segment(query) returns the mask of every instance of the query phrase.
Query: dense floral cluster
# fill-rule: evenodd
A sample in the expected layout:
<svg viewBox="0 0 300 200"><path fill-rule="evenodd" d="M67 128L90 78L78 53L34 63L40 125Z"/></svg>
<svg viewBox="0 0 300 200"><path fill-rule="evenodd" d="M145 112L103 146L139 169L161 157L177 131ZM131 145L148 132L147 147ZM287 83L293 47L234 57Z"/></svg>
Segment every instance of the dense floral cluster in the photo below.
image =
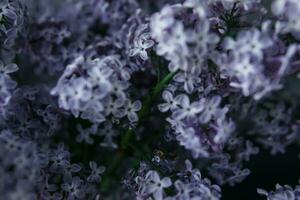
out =
<svg viewBox="0 0 300 200"><path fill-rule="evenodd" d="M11 200L77 200L123 199L156 200L217 200L222 198L222 188L229 186L234 187L251 174L246 164L261 151L266 151L273 155L284 154L290 146L300 144L299 86L300 68L300 0L75 0L0 0L0 199ZM257 193L269 200L300 200L300 186L282 186L278 184L275 191L268 192L258 188Z"/></svg>

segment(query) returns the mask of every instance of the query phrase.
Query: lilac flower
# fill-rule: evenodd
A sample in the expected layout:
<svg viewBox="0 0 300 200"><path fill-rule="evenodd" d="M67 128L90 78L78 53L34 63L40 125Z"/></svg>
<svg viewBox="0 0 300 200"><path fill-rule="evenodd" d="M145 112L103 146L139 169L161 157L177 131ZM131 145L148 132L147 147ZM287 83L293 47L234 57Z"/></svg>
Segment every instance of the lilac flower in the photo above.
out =
<svg viewBox="0 0 300 200"><path fill-rule="evenodd" d="M190 188L190 185L186 184L183 182L179 180L177 180L174 184L175 187L178 194L177 193L176 198L181 199L188 199L190 198L190 194L193 190L191 186ZM173 199L171 198L165 198L168 199Z"/></svg>
<svg viewBox="0 0 300 200"><path fill-rule="evenodd" d="M114 137L118 136L118 135L117 131L113 129L113 127L112 123L108 122L107 122L103 125L105 126L101 129L100 130L97 134L97 135L104 136L104 139L102 143L100 143L101 146L108 147L117 148L117 146L114 142L114 140L113 142Z"/></svg>
<svg viewBox="0 0 300 200"><path fill-rule="evenodd" d="M16 72L18 70L18 66L17 65L13 63L6 65L5 66L3 62L0 62L0 74L4 74L7 75L11 73Z"/></svg>
<svg viewBox="0 0 300 200"><path fill-rule="evenodd" d="M109 98L104 99L104 109L105 115L107 115L111 114L116 117L120 118L124 115L121 109L125 102L124 103L122 99L113 100L111 97L107 97ZM127 99L123 100L126 101L126 100Z"/></svg>
<svg viewBox="0 0 300 200"><path fill-rule="evenodd" d="M129 115L131 120L137 120L135 114L133 113L137 108L133 108L133 110L128 113L122 113L122 107L125 103L127 98L125 91L129 87L128 78L129 74L122 69L123 65L120 60L118 60L117 56L110 56L100 59L87 60L80 55L72 64L68 65L64 73L61 77L56 87L52 91L52 95L58 95L60 107L71 111L73 115L89 120L94 123L102 123L108 115L112 114L116 117L120 118ZM81 76L77 77L77 72L80 72Z"/></svg>
<svg viewBox="0 0 300 200"><path fill-rule="evenodd" d="M94 100L94 96L91 96L91 98L87 105L88 107L83 111L82 112L80 116L82 119L86 119L92 121L96 123L101 123L105 121L105 117L103 113L101 112L104 110L104 106L98 101Z"/></svg>
<svg viewBox="0 0 300 200"><path fill-rule="evenodd" d="M227 50L230 50L228 54L222 54L217 62L220 67L222 72L224 72L223 76L231 79L230 86L241 89L244 95L247 96L253 95L256 100L258 100L268 93L273 90L277 90L281 88L278 79L275 79L266 75L266 70L263 61L266 49L270 48L273 44L274 41L265 33L261 32L256 29L252 29L245 31L241 31L238 35L236 41L231 38L226 38L223 43L223 47Z"/></svg>
<svg viewBox="0 0 300 200"><path fill-rule="evenodd" d="M185 95L180 95L179 100L179 102L180 108L176 109L173 114L173 117L178 119L182 119L188 117L186 118L191 118L196 116L196 114L200 113L204 108L204 102L202 101L198 101L191 103L190 102L189 97Z"/></svg>
<svg viewBox="0 0 300 200"><path fill-rule="evenodd" d="M7 105L11 97L11 90L15 88L16 87L16 83L10 79L8 79L8 78L4 76L0 76L0 81L1 85L0 90L1 97L0 98L0 103L1 107Z"/></svg>
<svg viewBox="0 0 300 200"><path fill-rule="evenodd" d="M282 1L284 0L277 0L272 3L272 11L275 15L279 17L279 19L276 23L276 31L283 34L288 33L292 33L295 37L299 38L300 24L298 19L300 12L300 5L298 1L292 0Z"/></svg>
<svg viewBox="0 0 300 200"><path fill-rule="evenodd" d="M17 65L12 63L10 64L4 65L4 64L1 60L0 62L0 85L1 83L0 90L0 111L2 108L2 107L6 105L9 101L11 97L11 94L13 90L16 86L16 82L15 82L10 78L9 74L17 71L18 70L18 66ZM1 111L0 112L1 114Z"/></svg>
<svg viewBox="0 0 300 200"><path fill-rule="evenodd" d="M240 152L239 155L239 159L243 160L248 161L250 160L250 156L253 155L258 154L259 152L259 148L253 145L251 141L247 140L246 143L245 151L244 152Z"/></svg>
<svg viewBox="0 0 300 200"><path fill-rule="evenodd" d="M262 189L257 189L257 192L262 195L266 196L268 200L298 200L300 197L300 189L298 184L294 190L291 186L287 185L282 186L278 184L276 184L276 190L274 191L268 192Z"/></svg>
<svg viewBox="0 0 300 200"><path fill-rule="evenodd" d="M0 7L1 8L0 13L0 20L1 24L0 31L1 31L0 40L3 46L1 48L2 51L7 51L13 49L14 47L17 52L18 48L21 45L16 44L16 40L20 39L20 35L21 35L25 36L27 31L25 31L25 26L27 23L27 14L26 9L23 3L17 0L5 0L1 2Z"/></svg>
<svg viewBox="0 0 300 200"><path fill-rule="evenodd" d="M185 69L186 67L185 65L179 66L180 63L184 63L182 62L174 63L183 57L184 55L188 55L188 51L186 43L187 43L187 37L184 33L184 29L183 24L175 22L174 16L174 10L177 6L167 6L162 9L160 13L157 13L152 16L150 23L150 25L152 36L158 43L157 50L158 55L163 55L169 60L173 60L173 66L170 70L175 71L179 68ZM170 34L167 38L165 33L168 31ZM182 55L182 56L179 56L179 52Z"/></svg>
<svg viewBox="0 0 300 200"><path fill-rule="evenodd" d="M221 200L221 185L235 186L252 173L244 166L252 166L252 155L258 154L265 147L271 154L286 153L287 147L300 145L299 101L298 80L300 65L300 5L299 0L152 0L91 0L87 1L33 0L1 0L0 5L0 188L1 199L30 199L52 200L98 199L211 200ZM274 192L257 191L271 200L288 199L300 199L299 187L277 186ZM106 174L102 162L109 168ZM212 181L203 177L206 172Z"/></svg>
<svg viewBox="0 0 300 200"><path fill-rule="evenodd" d="M43 191L42 192L42 198L50 198L51 200L51 195L52 197L51 193L57 191L57 186L54 184L50 184L49 181L49 176L46 176L44 182L45 183L41 186Z"/></svg>
<svg viewBox="0 0 300 200"><path fill-rule="evenodd" d="M176 196L166 199L173 199L171 198L178 199L220 199L221 195L220 194L220 188L216 185L211 185L211 182L207 179L206 178L202 179L200 171L197 169L193 169L192 165L190 161L186 160L185 162L186 166L186 170L183 171L178 174L179 178L174 184L177 191L177 192Z"/></svg>
<svg viewBox="0 0 300 200"><path fill-rule="evenodd" d="M107 88L108 87L110 86L108 78L113 74L113 70L104 65L104 62L101 62L101 60L96 59L92 62L95 64L95 67L94 67L88 71L88 73L90 80L93 85L100 85L105 84Z"/></svg>
<svg viewBox="0 0 300 200"><path fill-rule="evenodd" d="M210 99L206 99L205 104L204 110L200 116L199 120L200 120L201 123L206 123L210 121L213 117L214 116L216 115L217 111L218 108L221 101L221 100L220 96L214 96Z"/></svg>
<svg viewBox="0 0 300 200"><path fill-rule="evenodd" d="M116 96L117 98L116 102L117 101L121 103L124 103L127 97L126 96L126 90L129 88L130 84L126 81L118 81L118 80L112 83L112 94Z"/></svg>
<svg viewBox="0 0 300 200"><path fill-rule="evenodd" d="M69 180L65 180L67 181L62 185L62 189L66 192L67 192L67 199L70 200L79 199L83 199L84 195L83 186L83 181L78 177L73 177Z"/></svg>
<svg viewBox="0 0 300 200"><path fill-rule="evenodd" d="M250 170L248 169L240 169L240 167L234 163L230 163L228 162L228 158L226 158L220 163L214 163L210 169L210 174L217 180L218 184L223 185L227 183L232 186L243 181L250 173ZM225 172L226 170L227 174L223 172Z"/></svg>
<svg viewBox="0 0 300 200"><path fill-rule="evenodd" d="M250 10L252 7L260 3L262 1L260 0L242 0L244 1L239 1L238 3L238 7L239 6L246 10ZM231 10L233 7L235 3L237 3L235 0L211 0L209 1L213 3L218 2L222 3L222 4L226 9Z"/></svg>
<svg viewBox="0 0 300 200"><path fill-rule="evenodd" d="M128 101L125 101L124 115L127 116L131 123L132 122L137 122L138 120L138 116L136 112L140 110L142 106L140 101L130 102L130 100L126 100Z"/></svg>
<svg viewBox="0 0 300 200"><path fill-rule="evenodd" d="M165 103L163 103L159 105L159 110L162 112L167 112L169 110L173 111L174 110L179 107L179 101L180 97L179 95L175 97L173 97L173 95L170 91L166 90L165 90L162 95L163 99L167 102Z"/></svg>
<svg viewBox="0 0 300 200"><path fill-rule="evenodd" d="M87 129L83 129L82 126L78 125L77 128L79 132L79 134L76 138L77 142L85 142L89 144L93 144L94 142L93 137L92 139L91 135L95 135L97 130L97 126L96 124Z"/></svg>
<svg viewBox="0 0 300 200"><path fill-rule="evenodd" d="M263 68L262 63L256 62L251 62L250 55L245 55L233 60L229 63L222 66L222 67L226 72L226 76L230 76L234 80L229 84L233 87L241 89L245 96L253 95L255 99L259 99L266 94L273 90L282 88L278 83L274 83L263 74ZM225 67L228 66L228 68Z"/></svg>
<svg viewBox="0 0 300 200"><path fill-rule="evenodd" d="M70 164L72 163L67 164L65 167L64 165L63 174L64 179L68 179L73 175L71 174L79 173L77 172L81 171L82 167L78 164Z"/></svg>
<svg viewBox="0 0 300 200"><path fill-rule="evenodd" d="M160 12L153 15L151 21L150 25L151 29L152 35L154 38L159 38L163 36L165 29L166 29L174 23L172 7L168 6L165 6Z"/></svg>
<svg viewBox="0 0 300 200"><path fill-rule="evenodd" d="M133 47L129 52L129 56L134 56L139 55L142 60L148 60L148 58L147 49L151 48L154 44L154 41L152 40L151 39L150 33L144 31L149 28L148 27L148 25L144 24L140 25L140 26L136 32L136 36L134 39L133 43Z"/></svg>
<svg viewBox="0 0 300 200"><path fill-rule="evenodd" d="M90 182L97 182L97 183L101 181L101 177L100 175L105 171L105 167L101 166L97 167L97 164L95 162L91 161L89 164L89 165L91 169L92 170L90 176L86 179Z"/></svg>
<svg viewBox="0 0 300 200"><path fill-rule="evenodd" d="M183 146L187 149L191 151L194 158L203 157L208 157L209 153L208 153L206 148L203 144L201 140L196 134L194 129L190 127L191 128L185 128L187 129L180 128L178 134L176 138L179 142L179 144Z"/></svg>
<svg viewBox="0 0 300 200"><path fill-rule="evenodd" d="M159 174L155 171L149 171L146 175L145 177L147 184L146 184L144 189L147 193L152 194L154 199L157 200L162 200L163 198L164 192L164 188L167 188L171 186L172 184L171 179L167 177L165 177L162 179L160 179Z"/></svg>
<svg viewBox="0 0 300 200"><path fill-rule="evenodd" d="M70 80L70 85L67 85L62 88L62 93L64 94L60 96L59 101L62 107L66 109L70 109L73 114L78 118L79 114L78 110L82 105L83 103L87 102L90 98L92 94L89 90L90 84L83 79L84 78L80 78L76 79L74 78Z"/></svg>
<svg viewBox="0 0 300 200"><path fill-rule="evenodd" d="M227 140L232 134L235 130L235 124L231 121L227 121L221 118L220 118L218 119L217 120L217 124L214 126L212 127L216 130L216 134L214 138L214 142L218 144L223 143L225 143Z"/></svg>
<svg viewBox="0 0 300 200"><path fill-rule="evenodd" d="M189 71L191 72L184 72L178 73L174 76L174 80L179 83L183 84L183 86L186 92L190 94L191 93L193 92L195 88L201 81L200 76L199 78L200 73L200 69L196 67L193 68Z"/></svg>
<svg viewBox="0 0 300 200"><path fill-rule="evenodd" d="M262 33L258 30L256 29L252 29L254 30L244 31L240 32L235 42L232 38L226 38L224 41L224 48L227 50L234 50L239 54L244 55L242 54L248 53L258 59L261 60L263 55L263 50L271 46L273 42L270 38Z"/></svg>
<svg viewBox="0 0 300 200"><path fill-rule="evenodd" d="M51 167L50 165L50 170L54 172L62 171L65 167L69 165L70 163L68 159L69 155L69 152L68 152L63 149L60 149L56 150L50 158L50 159L52 162ZM62 148L61 146L60 148Z"/></svg>
<svg viewBox="0 0 300 200"><path fill-rule="evenodd" d="M193 169L192 163L188 160L185 160L185 165L186 169L183 172L178 174L179 176L183 176L187 179L192 180L200 180L201 178L201 174L199 170L197 169Z"/></svg>

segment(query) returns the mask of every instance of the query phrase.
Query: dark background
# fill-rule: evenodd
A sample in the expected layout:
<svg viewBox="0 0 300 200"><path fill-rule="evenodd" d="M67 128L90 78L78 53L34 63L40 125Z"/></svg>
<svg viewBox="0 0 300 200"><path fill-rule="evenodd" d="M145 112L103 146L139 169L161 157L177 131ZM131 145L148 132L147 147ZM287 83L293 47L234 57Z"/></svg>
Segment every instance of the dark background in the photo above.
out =
<svg viewBox="0 0 300 200"><path fill-rule="evenodd" d="M268 191L275 190L275 186L278 182L281 185L290 185L293 187L297 184L300 177L300 160L298 156L299 154L299 147L295 146L290 146L292 147L287 148L286 154L273 156L267 151L262 151L257 155L253 156L250 160L245 166L251 170L251 174L242 182L233 187L227 186L222 186L222 199L227 200L266 200L266 197L257 193L256 189L259 188L264 189Z"/></svg>

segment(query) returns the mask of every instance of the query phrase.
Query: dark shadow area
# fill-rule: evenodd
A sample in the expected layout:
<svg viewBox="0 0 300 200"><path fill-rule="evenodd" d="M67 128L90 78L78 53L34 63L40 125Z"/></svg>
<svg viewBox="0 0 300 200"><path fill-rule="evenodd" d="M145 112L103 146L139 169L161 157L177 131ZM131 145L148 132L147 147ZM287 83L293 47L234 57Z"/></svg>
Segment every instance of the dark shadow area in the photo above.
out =
<svg viewBox="0 0 300 200"><path fill-rule="evenodd" d="M286 154L273 156L268 153L270 152L262 151L256 156L251 159L245 166L250 169L251 173L242 183L238 184L234 187L226 186L222 187L222 192L223 200L231 200L235 199L240 200L265 200L267 199L257 193L255 189L260 188L270 191L275 189L275 185L278 183L282 185L290 185L293 187L298 183L298 179L300 179L300 161L298 157L299 151L299 147L295 146L290 146L287 150Z"/></svg>

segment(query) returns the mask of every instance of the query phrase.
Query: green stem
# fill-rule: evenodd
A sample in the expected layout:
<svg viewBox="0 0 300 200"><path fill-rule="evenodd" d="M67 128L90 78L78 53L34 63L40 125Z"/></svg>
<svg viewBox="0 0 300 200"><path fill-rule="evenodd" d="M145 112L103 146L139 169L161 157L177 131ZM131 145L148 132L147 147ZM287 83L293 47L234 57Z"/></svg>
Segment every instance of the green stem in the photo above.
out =
<svg viewBox="0 0 300 200"><path fill-rule="evenodd" d="M114 158L113 159L111 163L108 168L107 167L105 174L106 172L106 176L103 179L101 186L102 189L105 190L106 190L108 186L111 181L111 177L110 176L115 169L117 168L119 163L122 158L123 158L124 154L123 152L118 152Z"/></svg>
<svg viewBox="0 0 300 200"><path fill-rule="evenodd" d="M171 72L162 79L150 92L148 96L144 102L142 107L140 111L138 113L139 122L141 122L144 118L146 116L150 113L152 106L152 104L157 97L171 80L173 77L177 72L176 70L175 72ZM123 148L125 148L127 147L132 135L133 135L134 131L133 129L129 129L125 134L121 141L121 144ZM136 125L139 126L140 124Z"/></svg>
<svg viewBox="0 0 300 200"><path fill-rule="evenodd" d="M126 150L129 148L135 152L135 154L141 156L141 153L138 148L135 147L131 142L132 139L134 135L134 131L132 127L130 130L129 128L121 139L121 144L120 148L121 150L114 158L111 165L108 168L106 172L106 178L103 179L102 186L104 190L109 184L110 180L109 181L109 176L113 173L120 164L121 160L124 158ZM153 105L152 104L154 101L171 80L173 77L177 72L176 70L175 72L171 72L167 75L158 83L156 85L150 92L146 99L145 100L141 109L138 113L139 123L136 125L139 126L141 121L149 114ZM147 157L146 155L143 156Z"/></svg>

